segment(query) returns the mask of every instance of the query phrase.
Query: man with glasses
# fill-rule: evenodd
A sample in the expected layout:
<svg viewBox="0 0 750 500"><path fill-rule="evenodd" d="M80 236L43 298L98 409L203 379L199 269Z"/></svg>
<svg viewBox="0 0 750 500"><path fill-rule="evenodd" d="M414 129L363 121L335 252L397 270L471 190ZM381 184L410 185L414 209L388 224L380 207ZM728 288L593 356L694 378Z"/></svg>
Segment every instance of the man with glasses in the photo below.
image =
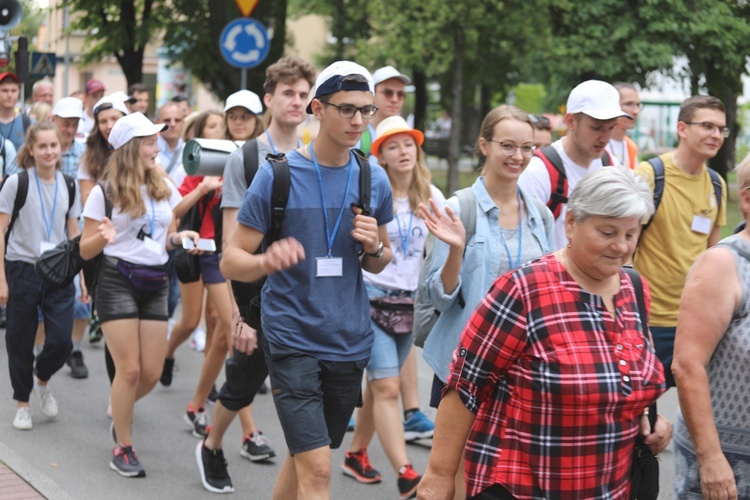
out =
<svg viewBox="0 0 750 500"><path fill-rule="evenodd" d="M632 117L632 119L624 118L620 118L609 142L607 148L610 154L617 158L619 163L626 166L631 169L634 169L638 163L638 146L631 138L626 135L627 131L636 127L636 121L642 107L639 97L638 91L634 85L629 83L619 82L613 85L618 90L620 97L620 106L622 110Z"/></svg>
<svg viewBox="0 0 750 500"><path fill-rule="evenodd" d="M378 109L376 116L368 123L360 141L356 146L368 156L372 165L377 165L377 158L371 154L371 146L377 137L376 130L379 123L386 118L401 114L405 99L405 86L410 83L411 79L397 70L392 66L385 66L375 71L372 76L375 85L374 104Z"/></svg>
<svg viewBox="0 0 750 500"><path fill-rule="evenodd" d="M656 354L664 365L668 387L675 384L670 370L680 298L689 269L700 254L720 240L720 227L726 224L726 185L723 179L708 168L705 162L717 154L729 132L726 124L725 107L719 99L709 96L693 96L683 101L678 115L677 134L680 140L677 149L640 164L636 170L658 192L656 180L663 177L655 173L658 166L664 179L659 181L663 190L655 215L641 235L633 260L634 267L647 279L651 289L650 329L654 339Z"/></svg>
<svg viewBox="0 0 750 500"><path fill-rule="evenodd" d="M370 321L369 303L361 271L380 273L392 257L386 225L393 217L393 200L387 175L380 166L371 167L370 215L362 214L359 177L362 169L351 151L378 110L373 104L373 79L364 67L348 61L337 61L319 74L307 111L321 122L319 133L311 144L287 153L291 187L277 241L269 242L267 237L272 227L271 211L275 172L269 163L261 166L244 197L237 219L237 227L224 251L220 270L227 279L249 282L268 276L262 292L261 309L264 336L260 340L269 370L274 401L289 451L276 482L273 498L326 498L330 497L331 450L340 447L350 417L360 398L362 377L375 338ZM264 253L253 254L263 244Z"/></svg>
<svg viewBox="0 0 750 500"><path fill-rule="evenodd" d="M567 129L566 135L549 146L536 151L528 166L519 178L518 184L526 193L546 203L555 217L555 241L558 248L564 247L567 243L565 220L567 197L584 175L603 166L617 163L605 149L620 117L630 117L620 108L618 91L611 85L602 81L590 80L580 84L572 90L568 97L564 122Z"/></svg>

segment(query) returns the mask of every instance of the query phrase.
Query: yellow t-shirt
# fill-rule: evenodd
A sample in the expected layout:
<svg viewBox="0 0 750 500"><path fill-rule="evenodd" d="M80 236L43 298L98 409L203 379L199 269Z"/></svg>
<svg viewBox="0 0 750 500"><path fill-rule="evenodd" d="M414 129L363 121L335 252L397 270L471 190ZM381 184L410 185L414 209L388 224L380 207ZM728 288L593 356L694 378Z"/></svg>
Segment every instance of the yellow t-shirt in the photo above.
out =
<svg viewBox="0 0 750 500"><path fill-rule="evenodd" d="M713 184L705 166L699 175L689 175L676 166L670 152L660 156L664 164L665 176L663 195L656 214L651 224L642 236L635 253L633 265L647 280L651 288L652 299L650 321L653 326L676 327L679 304L688 271L699 255L707 248L709 235L692 229L695 216L708 218L711 222L709 232L713 227L726 225L726 204L727 188L723 178L721 208L718 207ZM652 166L647 162L642 162L636 169L637 173L649 183L653 192L654 186L654 174Z"/></svg>

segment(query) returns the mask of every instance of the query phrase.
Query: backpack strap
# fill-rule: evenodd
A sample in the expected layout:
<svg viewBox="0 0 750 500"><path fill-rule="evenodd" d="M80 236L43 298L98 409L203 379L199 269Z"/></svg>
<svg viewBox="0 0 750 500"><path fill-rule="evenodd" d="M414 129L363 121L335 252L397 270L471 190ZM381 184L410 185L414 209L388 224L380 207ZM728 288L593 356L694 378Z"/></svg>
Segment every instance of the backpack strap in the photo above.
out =
<svg viewBox="0 0 750 500"><path fill-rule="evenodd" d="M714 189L714 193L717 200L717 213L721 206L723 192L721 180L719 174L714 170L708 167L707 166L707 170L712 182Z"/></svg>
<svg viewBox="0 0 750 500"><path fill-rule="evenodd" d="M69 203L68 210L66 213L66 219L67 219L73 206L75 202L76 190L76 181L74 177L63 174L68 190L69 199Z"/></svg>
<svg viewBox="0 0 750 500"><path fill-rule="evenodd" d="M641 231L641 236L651 224L654 219L663 196L665 181L665 169L663 161L659 156L648 159L648 162L652 167L654 175L654 187L653 196L654 212L650 219L643 227Z"/></svg>
<svg viewBox="0 0 750 500"><path fill-rule="evenodd" d="M613 165L614 163L611 153L606 149L605 149L601 157L602 165L604 167Z"/></svg>
<svg viewBox="0 0 750 500"><path fill-rule="evenodd" d="M270 162L274 172L273 187L273 192L271 202L272 213L270 235L271 237L271 242L278 240L279 237L291 186L290 171L288 162L283 152L276 155L269 154L266 158Z"/></svg>
<svg viewBox="0 0 750 500"><path fill-rule="evenodd" d="M567 195L568 185L562 159L553 146L549 145L536 150L533 154L541 159L547 169L550 180L551 190L550 197L547 206L553 214L556 220L560 216L562 209L562 205L567 203L568 200Z"/></svg>
<svg viewBox="0 0 750 500"><path fill-rule="evenodd" d="M453 194L458 198L460 210L460 219L465 229L465 243L467 244L472 239L476 232L477 210L477 201L476 194L471 186L457 191ZM460 307L465 309L465 301L461 289L459 289L457 300ZM466 249L465 247L464 254Z"/></svg>
<svg viewBox="0 0 750 500"><path fill-rule="evenodd" d="M371 216L371 167L363 152L357 149L351 149L360 168L359 184L360 192L360 207L364 216Z"/></svg>
<svg viewBox="0 0 750 500"><path fill-rule="evenodd" d="M27 170L22 170L18 175L18 180L17 191L12 212L7 230L5 234L5 238L6 252L10 233L19 215L21 209L24 205L27 197L29 184L29 176ZM5 185L5 181L3 181L3 186Z"/></svg>
<svg viewBox="0 0 750 500"><path fill-rule="evenodd" d="M3 139L0 143L0 155L2 158L3 165L2 170L2 178L6 177L7 168L8 168L7 162L6 149L6 139Z"/></svg>
<svg viewBox="0 0 750 500"><path fill-rule="evenodd" d="M30 118L27 114L22 112L21 114L22 120L22 126L24 133L27 131L31 123L31 119Z"/></svg>
<svg viewBox="0 0 750 500"><path fill-rule="evenodd" d="M246 184L246 188L250 186L259 167L258 154L259 147L256 139L254 139L245 142L242 147L243 155L243 162Z"/></svg>

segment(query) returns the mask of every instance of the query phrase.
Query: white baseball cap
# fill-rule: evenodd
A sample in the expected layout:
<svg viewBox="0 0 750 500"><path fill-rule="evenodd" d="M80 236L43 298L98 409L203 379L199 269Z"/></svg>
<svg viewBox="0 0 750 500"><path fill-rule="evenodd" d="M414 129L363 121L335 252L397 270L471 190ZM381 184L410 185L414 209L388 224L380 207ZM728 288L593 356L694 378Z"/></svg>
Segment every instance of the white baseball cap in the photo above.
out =
<svg viewBox="0 0 750 500"><path fill-rule="evenodd" d="M620 106L620 95L616 88L609 83L597 80L589 80L580 84L571 91L567 101L566 112L571 114L578 113L582 113L598 120L609 120L620 117L626 117L632 119L632 117L623 111Z"/></svg>
<svg viewBox="0 0 750 500"><path fill-rule="evenodd" d="M107 96L102 97L96 104L93 109L94 116L98 115L99 112L108 109L114 109L121 112L124 116L128 114L128 110L123 99L116 94L112 94Z"/></svg>
<svg viewBox="0 0 750 500"><path fill-rule="evenodd" d="M123 117L117 120L110 133L108 141L115 149L118 149L126 144L132 139L136 137L146 137L154 135L168 128L167 124L154 124L144 115L140 112L136 112Z"/></svg>
<svg viewBox="0 0 750 500"><path fill-rule="evenodd" d="M109 97L114 100L115 99L120 100L127 104L131 104L137 101L135 97L127 95L125 92L119 91L117 91L112 93Z"/></svg>
<svg viewBox="0 0 750 500"><path fill-rule="evenodd" d="M309 114L312 114L311 103L313 99L319 98L340 91L368 91L374 94L374 84L372 76L367 69L360 65L350 61L338 61L325 68L318 76L313 91L310 95L312 96L305 111ZM359 75L365 78L366 82L346 81L346 76Z"/></svg>
<svg viewBox="0 0 750 500"><path fill-rule="evenodd" d="M261 101L258 95L248 90L241 90L228 96L225 103L224 112L225 112L234 107L242 107L257 115L262 113L263 109Z"/></svg>
<svg viewBox="0 0 750 500"><path fill-rule="evenodd" d="M57 116L63 118L81 118L83 113L83 104L81 100L75 97L66 97L61 99L56 103L51 112L52 116Z"/></svg>
<svg viewBox="0 0 750 500"><path fill-rule="evenodd" d="M373 74L374 85L376 86L385 81L389 79L394 78L401 80L403 83L408 85L412 81L408 76L401 73L392 66L389 65L378 69Z"/></svg>

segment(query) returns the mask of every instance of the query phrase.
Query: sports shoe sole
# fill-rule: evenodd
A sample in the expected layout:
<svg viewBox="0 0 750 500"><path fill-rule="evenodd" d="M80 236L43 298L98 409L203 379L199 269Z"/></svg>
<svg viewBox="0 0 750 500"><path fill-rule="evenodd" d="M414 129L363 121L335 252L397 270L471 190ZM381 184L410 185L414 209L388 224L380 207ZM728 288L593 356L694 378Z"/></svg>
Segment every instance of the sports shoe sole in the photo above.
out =
<svg viewBox="0 0 750 500"><path fill-rule="evenodd" d="M365 484L371 484L380 483L382 480L382 475L375 478L367 478L362 476L355 470L351 468L345 464L342 464L342 470L344 474L348 476L353 478L359 482Z"/></svg>
<svg viewBox="0 0 750 500"><path fill-rule="evenodd" d="M434 434L434 430L424 432L408 431L404 431L404 438L407 443L408 442L415 441L421 439L428 439L432 438Z"/></svg>
<svg viewBox="0 0 750 500"><path fill-rule="evenodd" d="M203 487L208 491L215 493L234 493L234 487L228 486L223 489L219 489L213 486L208 483L205 477L205 471L203 466L202 455L203 441L200 441L196 448L195 455L198 467L200 474Z"/></svg>
<svg viewBox="0 0 750 500"><path fill-rule="evenodd" d="M254 462L266 460L275 457L275 453L273 450L272 452L260 455L253 455L248 452L242 447L240 451L240 456Z"/></svg>
<svg viewBox="0 0 750 500"><path fill-rule="evenodd" d="M109 466L110 468L119 474L124 477L139 478L146 477L146 472L143 470L136 472L125 472L120 470L114 463L115 462L110 461Z"/></svg>

